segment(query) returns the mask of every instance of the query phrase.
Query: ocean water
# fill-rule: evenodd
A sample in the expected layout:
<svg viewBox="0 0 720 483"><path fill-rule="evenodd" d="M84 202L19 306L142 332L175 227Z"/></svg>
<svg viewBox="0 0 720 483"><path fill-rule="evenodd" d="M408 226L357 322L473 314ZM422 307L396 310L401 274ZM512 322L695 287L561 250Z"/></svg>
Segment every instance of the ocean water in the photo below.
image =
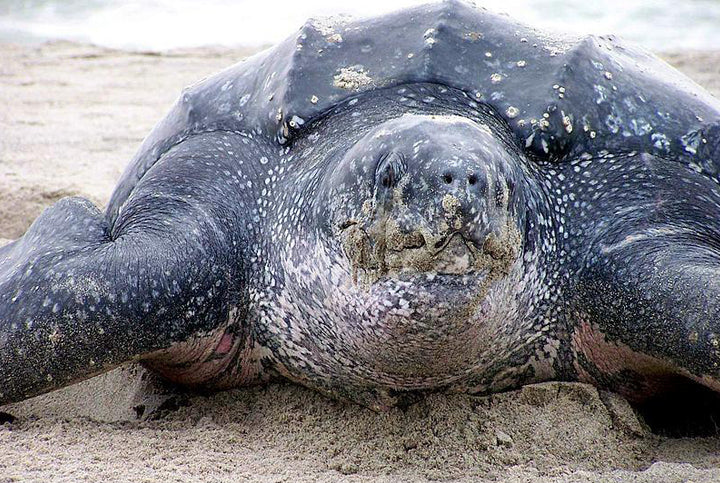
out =
<svg viewBox="0 0 720 483"><path fill-rule="evenodd" d="M39 42L52 39L72 40L119 48L161 51L176 48L210 45L239 46L259 46L275 43L295 31L309 17L345 14L356 16L370 16L424 2L416 0L362 0L351 2L332 0L209 0L203 1L177 0L83 0L0 0L0 41L25 42ZM475 3L494 11L506 13L522 21L545 29L577 34L588 33L604 34L613 33L655 51L687 49L720 49L720 0L486 0Z"/></svg>

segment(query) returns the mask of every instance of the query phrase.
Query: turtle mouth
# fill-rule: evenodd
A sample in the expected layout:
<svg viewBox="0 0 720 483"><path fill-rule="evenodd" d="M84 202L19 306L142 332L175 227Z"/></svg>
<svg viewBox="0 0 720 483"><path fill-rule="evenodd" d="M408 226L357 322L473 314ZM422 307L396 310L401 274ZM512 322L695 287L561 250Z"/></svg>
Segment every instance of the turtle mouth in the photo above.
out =
<svg viewBox="0 0 720 483"><path fill-rule="evenodd" d="M508 223L508 228L497 233L488 233L481 244L469 239L457 231L436 236L424 228L404 233L392 219L367 226L351 220L340 225L341 240L344 253L349 262L354 282L366 285L370 285L382 279L391 278L401 279L421 274L447 276L463 276L499 270L506 272L516 257L519 249L519 237Z"/></svg>
<svg viewBox="0 0 720 483"><path fill-rule="evenodd" d="M443 275L461 275L469 273L475 270L480 253L480 249L472 242L467 240L457 231L437 241L431 246L424 244L419 247L404 247L387 249L385 253L385 263L389 272L402 273L433 272Z"/></svg>

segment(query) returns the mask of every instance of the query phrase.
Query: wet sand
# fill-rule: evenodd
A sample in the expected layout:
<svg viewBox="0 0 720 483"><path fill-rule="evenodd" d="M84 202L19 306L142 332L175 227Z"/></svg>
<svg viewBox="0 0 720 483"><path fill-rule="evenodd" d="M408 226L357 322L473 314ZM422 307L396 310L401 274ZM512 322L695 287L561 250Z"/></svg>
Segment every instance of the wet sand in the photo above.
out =
<svg viewBox="0 0 720 483"><path fill-rule="evenodd" d="M306 389L287 384L229 391L212 395L182 393L166 386L139 367L130 365L66 389L0 409L0 481L88 480L175 481L416 481L421 480L524 481L720 481L720 437L670 439L654 435L621 397L580 384L543 384L489 397L435 395L411 407L378 414L354 405L332 401ZM18 238L42 209L65 195L82 195L103 207L127 162L152 127L166 112L183 87L243 58L249 51L214 48L177 51L162 55L125 52L63 42L38 46L0 46L0 239ZM720 52L668 54L664 57L716 95L720 95ZM17 419L6 423L6 412Z"/></svg>

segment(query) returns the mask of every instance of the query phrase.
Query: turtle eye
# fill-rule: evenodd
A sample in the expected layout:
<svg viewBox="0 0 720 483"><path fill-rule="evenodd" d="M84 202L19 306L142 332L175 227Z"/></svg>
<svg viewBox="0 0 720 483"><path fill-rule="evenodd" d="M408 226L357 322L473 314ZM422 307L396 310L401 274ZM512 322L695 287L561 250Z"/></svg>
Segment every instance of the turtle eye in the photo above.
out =
<svg viewBox="0 0 720 483"><path fill-rule="evenodd" d="M376 170L376 183L385 188L394 188L406 170L406 166L402 156L394 152L380 158Z"/></svg>

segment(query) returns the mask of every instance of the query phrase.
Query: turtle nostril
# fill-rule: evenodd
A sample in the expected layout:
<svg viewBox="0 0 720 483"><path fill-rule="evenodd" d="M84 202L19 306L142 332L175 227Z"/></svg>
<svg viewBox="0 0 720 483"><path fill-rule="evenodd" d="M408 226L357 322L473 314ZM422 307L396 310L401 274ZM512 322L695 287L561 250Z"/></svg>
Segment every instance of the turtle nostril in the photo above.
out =
<svg viewBox="0 0 720 483"><path fill-rule="evenodd" d="M452 175L448 173L446 173L442 175L442 178L445 183L448 184L452 183L453 179Z"/></svg>
<svg viewBox="0 0 720 483"><path fill-rule="evenodd" d="M477 176L474 174L470 174L468 177L468 183L471 185L475 185L477 182Z"/></svg>

